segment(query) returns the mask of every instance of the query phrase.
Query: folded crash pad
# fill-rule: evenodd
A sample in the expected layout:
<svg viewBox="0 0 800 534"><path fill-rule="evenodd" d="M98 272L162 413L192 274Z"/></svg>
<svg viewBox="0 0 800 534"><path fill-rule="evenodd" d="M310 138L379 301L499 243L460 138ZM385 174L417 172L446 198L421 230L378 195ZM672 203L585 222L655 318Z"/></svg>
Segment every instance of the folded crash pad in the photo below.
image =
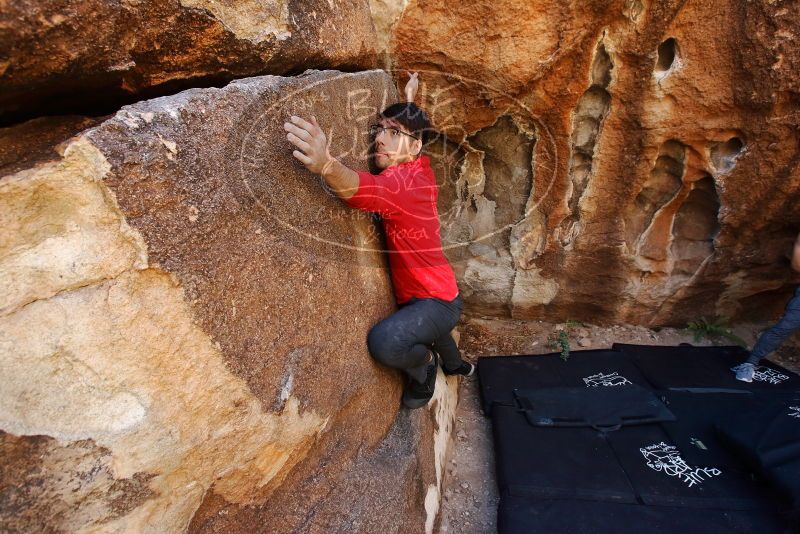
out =
<svg viewBox="0 0 800 534"><path fill-rule="evenodd" d="M523 412L529 423L534 426L579 427L590 427L600 430L613 430L626 425L644 424L665 421L672 421L676 418L659 399L650 391L638 385L630 384L617 387L563 387L513 390L519 411Z"/></svg>

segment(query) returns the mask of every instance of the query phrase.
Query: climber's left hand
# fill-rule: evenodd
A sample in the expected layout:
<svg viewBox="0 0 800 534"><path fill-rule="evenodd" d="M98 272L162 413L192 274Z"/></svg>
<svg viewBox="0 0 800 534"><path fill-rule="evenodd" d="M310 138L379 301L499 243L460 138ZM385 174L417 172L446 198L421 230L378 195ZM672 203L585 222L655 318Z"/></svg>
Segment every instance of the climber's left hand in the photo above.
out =
<svg viewBox="0 0 800 534"><path fill-rule="evenodd" d="M316 119L313 115L310 122L293 115L288 122L284 123L284 128L287 132L287 139L298 149L293 151L293 156L305 165L307 169L316 174L321 174L332 159L329 152L327 137L318 124Z"/></svg>

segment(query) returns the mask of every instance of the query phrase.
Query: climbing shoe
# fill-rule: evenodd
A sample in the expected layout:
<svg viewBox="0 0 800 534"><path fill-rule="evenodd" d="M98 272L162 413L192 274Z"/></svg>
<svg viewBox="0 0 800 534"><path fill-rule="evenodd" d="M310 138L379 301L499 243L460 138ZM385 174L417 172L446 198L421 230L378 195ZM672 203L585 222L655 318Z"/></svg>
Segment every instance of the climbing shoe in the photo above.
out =
<svg viewBox="0 0 800 534"><path fill-rule="evenodd" d="M443 365L443 371L445 375L461 375L467 377L472 376L475 371L475 365L471 363L466 361L462 361L461 365L454 370L449 370Z"/></svg>
<svg viewBox="0 0 800 534"><path fill-rule="evenodd" d="M420 408L429 402L433 395L435 387L436 378L438 367L438 355L434 352L429 352L432 356L432 360L428 365L426 369L426 376L424 382L420 383L409 377L409 382L403 394L402 400L404 405L410 409Z"/></svg>
<svg viewBox="0 0 800 534"><path fill-rule="evenodd" d="M745 382L752 382L753 380L755 368L754 364L747 362L745 362L736 367L731 369L736 372L736 379Z"/></svg>

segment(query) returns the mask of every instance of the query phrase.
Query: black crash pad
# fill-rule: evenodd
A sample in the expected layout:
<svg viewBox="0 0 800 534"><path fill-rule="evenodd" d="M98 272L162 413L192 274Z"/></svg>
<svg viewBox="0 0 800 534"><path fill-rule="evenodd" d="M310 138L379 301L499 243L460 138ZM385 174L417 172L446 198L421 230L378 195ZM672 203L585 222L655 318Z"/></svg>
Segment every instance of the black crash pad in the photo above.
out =
<svg viewBox="0 0 800 534"><path fill-rule="evenodd" d="M563 362L559 354L554 354L531 356L499 356L478 359L478 372L483 411L487 415L491 413L491 404L496 403L507 405L514 405L513 389L553 387L593 387L635 384L648 387L649 384L635 366L621 352L609 350L573 351L568 360Z"/></svg>
<svg viewBox="0 0 800 534"><path fill-rule="evenodd" d="M724 393L703 393L680 391L660 391L658 395L675 416L677 420L664 422L662 426L671 440L678 448L684 460L690 464L720 467L742 470L741 459L732 454L727 446L719 440L716 431L716 424L726 418L749 411L757 399L751 392L743 391Z"/></svg>
<svg viewBox="0 0 800 534"><path fill-rule="evenodd" d="M530 426L523 415L514 408L495 404L492 413L497 483L502 494L538 497L550 497L636 503L636 497L625 474L603 434L590 428L543 428Z"/></svg>
<svg viewBox="0 0 800 534"><path fill-rule="evenodd" d="M583 500L549 499L534 499L509 495L501 500L498 511L498 533L505 534L556 533L561 534L751 534L783 534L787 532L784 522L773 514L763 511L712 510L587 501Z"/></svg>
<svg viewBox="0 0 800 534"><path fill-rule="evenodd" d="M784 499L791 507L793 514L794 529L800 532L800 459L780 465L764 469L764 475L774 486Z"/></svg>
<svg viewBox="0 0 800 534"><path fill-rule="evenodd" d="M769 507L768 488L751 478L748 473L709 466L687 464L658 424L624 427L612 432L603 432L588 428L530 426L523 414L511 407L494 404L492 414L497 482L501 495L621 502L683 507L730 510L755 510Z"/></svg>
<svg viewBox="0 0 800 534"><path fill-rule="evenodd" d="M753 510L769 508L772 495L767 486L751 477L747 472L709 465L697 465L688 463L660 425L650 425L625 427L616 432L608 433L607 438L636 493L640 502L651 505L674 506L689 508L732 510Z"/></svg>
<svg viewBox="0 0 800 534"><path fill-rule="evenodd" d="M765 467L760 474L733 449L723 450L715 425L725 423L729 414L745 414L800 393L800 377L767 361L752 384L736 381L730 368L742 362L747 354L739 347L656 347L616 344L613 350L574 351L566 362L557 354L538 356L507 356L478 359L478 375L484 411L492 416L498 488L501 496L498 518L500 532L557 532L562 533L651 532L787 532L792 525L786 503L772 488L777 487L796 507L800 498L800 461ZM635 385L650 391L677 417L674 421L618 426L596 410L588 390L636 389ZM546 399L555 392L570 390L574 396L561 423L598 426L532 426L518 407L530 408L526 414L547 425L554 420L554 402L563 416L563 400ZM778 446L783 458L788 458L785 444ZM640 406L630 411L648 413ZM752 426L764 425L765 416Z"/></svg>
<svg viewBox="0 0 800 534"><path fill-rule="evenodd" d="M658 346L614 344L613 349L620 351L639 369L649 383L656 389L689 389L722 392L726 390L741 390L752 391L767 390L772 391L787 390L796 391L800 390L800 377L773 363L765 360L758 368L754 381L750 384L735 379L735 374L731 369L740 364L747 358L748 352L741 347L735 346L720 347L666 346Z"/></svg>
<svg viewBox="0 0 800 534"><path fill-rule="evenodd" d="M615 387L563 387L513 390L517 406L532 426L579 427L590 427L600 430L613 430L625 425L636 425L675 420L674 416L664 404L651 391L634 384Z"/></svg>
<svg viewBox="0 0 800 534"><path fill-rule="evenodd" d="M792 394L772 399L760 397L760 402L738 412L730 413L725 417L719 418L716 427L718 438L735 453L757 469L767 468L794 461L800 461L800 394Z"/></svg>

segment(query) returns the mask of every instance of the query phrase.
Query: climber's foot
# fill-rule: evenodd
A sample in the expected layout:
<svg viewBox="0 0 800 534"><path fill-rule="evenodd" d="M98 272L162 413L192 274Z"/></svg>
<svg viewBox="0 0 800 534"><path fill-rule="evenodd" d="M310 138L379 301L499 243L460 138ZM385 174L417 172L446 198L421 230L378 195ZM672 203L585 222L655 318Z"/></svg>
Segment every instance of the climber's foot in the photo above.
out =
<svg viewBox="0 0 800 534"><path fill-rule="evenodd" d="M420 408L429 402L432 397L434 392L438 365L438 358L435 352L430 352L432 358L426 369L426 374L424 382L420 383L411 377L402 397L403 404L408 408L413 409Z"/></svg>
<svg viewBox="0 0 800 534"><path fill-rule="evenodd" d="M749 362L745 362L731 369L736 372L736 379L745 382L752 382L754 377L755 365Z"/></svg>
<svg viewBox="0 0 800 534"><path fill-rule="evenodd" d="M444 374L449 376L454 375L460 375L466 377L472 376L474 374L476 367L475 365L471 363L463 360L460 366L453 370L449 370L443 365L443 370Z"/></svg>

